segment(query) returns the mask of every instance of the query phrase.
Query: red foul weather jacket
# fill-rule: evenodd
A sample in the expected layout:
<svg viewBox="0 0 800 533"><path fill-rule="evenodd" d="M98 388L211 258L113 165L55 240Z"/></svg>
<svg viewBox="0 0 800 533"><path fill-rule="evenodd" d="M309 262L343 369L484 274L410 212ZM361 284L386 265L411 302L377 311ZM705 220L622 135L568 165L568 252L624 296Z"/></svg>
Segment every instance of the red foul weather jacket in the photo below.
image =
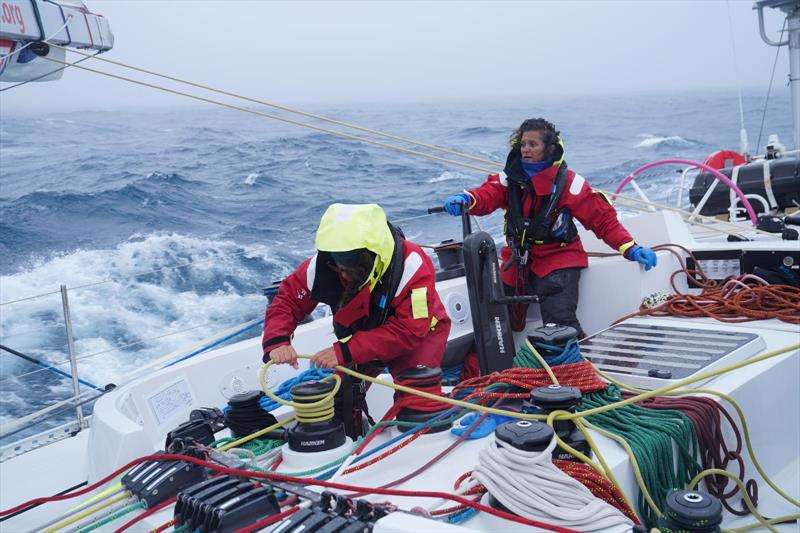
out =
<svg viewBox="0 0 800 533"><path fill-rule="evenodd" d="M624 254L634 243L633 238L618 220L616 211L603 194L594 191L583 177L568 169L566 186L555 211L552 223L560 210L566 208L586 229L590 230L612 248ZM551 193L558 170L556 163L528 179L517 159L512 166L510 157L505 172L490 175L480 187L466 191L472 198L469 212L476 215L486 215L500 208L508 209L508 178L506 171L531 182L533 194L526 188L522 188L522 198L523 212L537 215ZM531 245L530 269L540 279L556 269L588 266L588 257L578 237L570 243L556 242ZM516 282L516 264L509 269L500 271L504 284L514 286ZM502 263L506 264L512 255L509 246L504 246L501 251ZM506 224L509 224L509 214L506 210Z"/></svg>
<svg viewBox="0 0 800 533"><path fill-rule="evenodd" d="M435 289L435 270L432 262L417 244L402 240L402 274L396 291L389 301L390 310L388 318L380 325L371 329L359 329L359 323L363 323L374 309L369 286L365 286L355 298L341 309L335 309L339 301L326 301L334 310L333 320L354 330L353 335L339 340L333 344L339 364L363 364L377 359L387 365L394 376L406 369L420 365L438 367L443 356L450 328L450 320ZM262 344L265 362L269 359L269 351L288 344L299 321L313 310L321 300L312 299L312 293L321 294L327 287L320 287L320 283L341 283L337 277L332 278L327 271L321 274L316 270L329 268L316 260L322 252L304 262L281 283L278 291L267 310Z"/></svg>

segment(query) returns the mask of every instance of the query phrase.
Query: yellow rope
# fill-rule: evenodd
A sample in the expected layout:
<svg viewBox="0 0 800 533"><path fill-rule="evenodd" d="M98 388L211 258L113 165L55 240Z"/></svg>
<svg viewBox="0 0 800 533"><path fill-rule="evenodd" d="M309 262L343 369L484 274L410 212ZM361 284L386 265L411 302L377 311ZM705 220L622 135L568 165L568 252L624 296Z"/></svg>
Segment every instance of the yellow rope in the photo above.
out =
<svg viewBox="0 0 800 533"><path fill-rule="evenodd" d="M731 397L721 392L710 389L684 389L679 391L671 391L664 394L666 396L680 396L692 394L705 394L718 396L729 403L735 410L739 419L745 441L745 445L749 456L754 466L765 482L783 498L796 507L800 507L800 502L790 496L777 486L765 472L757 459L751 440L750 434L745 415L740 405ZM623 389L638 393L647 391L623 383L607 375L595 367L595 369L601 377Z"/></svg>
<svg viewBox="0 0 800 533"><path fill-rule="evenodd" d="M564 417L566 419L573 419L600 413L642 401L655 396L661 395L697 381L701 381L778 356L788 352L800 350L800 343L797 343L733 364L717 370L707 372L691 377L680 380L670 385L657 389L639 394L636 396L617 402L585 411L574 413Z"/></svg>
<svg viewBox="0 0 800 533"><path fill-rule="evenodd" d="M621 485L614 475L612 470L608 465L594 440L586 429L584 423L594 429L598 429L584 419L575 419L574 423L584 436L595 455L602 466L606 478L616 486L630 509L634 508L622 489ZM626 442L614 434L615 440L622 441L623 447L630 451L631 464L633 469L646 500L658 517L660 513L646 488L635 457ZM548 374L555 385L560 385L549 364L526 338L525 342L527 347L531 351ZM557 442L562 448L593 468L603 474L593 461L564 442L556 435ZM548 425L552 428L558 413L567 413L567 411L561 411L557 410L550 413L547 420Z"/></svg>
<svg viewBox="0 0 800 533"><path fill-rule="evenodd" d="M341 378L338 374L333 374L323 379L322 381L334 380L335 384L333 389L326 393L304 397L309 402L298 402L285 400L275 395L269 388L266 382L266 375L267 369L273 364L273 361L269 361L262 367L259 375L262 389L268 397L280 404L294 408L295 414L295 419L300 422L307 423L322 422L331 419L334 414L334 398L341 385Z"/></svg>
<svg viewBox="0 0 800 533"><path fill-rule="evenodd" d="M259 437L269 432L279 428L295 420L295 417L289 417L273 425L258 431L252 434L222 446L217 450L222 451L226 451L232 448L235 448L251 440Z"/></svg>
<svg viewBox="0 0 800 533"><path fill-rule="evenodd" d="M52 533L67 526L79 521L120 501L128 499L132 497L131 492L126 492L84 511L58 523L42 531L41 533Z"/></svg>
<svg viewBox="0 0 800 533"><path fill-rule="evenodd" d="M456 151L410 139L309 113L273 103L236 94L136 67L97 56L90 57L152 75L222 94L338 125L366 132L433 150L491 165L493 168L486 168L374 140L274 115L171 89L157 85L48 57L43 58L52 62L125 81L212 104L299 126L369 144L435 160L488 174L491 174L504 167L503 163L482 158ZM614 196L661 209L692 216L718 224L736 228L740 231L752 231L775 238L776 235L754 228L718 220L712 217L691 213L690 211L665 205L640 198L611 192L600 189L593 189L608 196ZM730 235L737 234L716 227L703 225L707 229ZM693 220L685 220L690 224L701 225Z"/></svg>
<svg viewBox="0 0 800 533"><path fill-rule="evenodd" d="M303 127L372 145L396 150L405 153L419 156L483 172L492 173L484 168L422 152L389 144L331 129L305 123L276 115L262 112L204 97L199 96L114 74L44 56L45 60L69 66L90 72L144 86L196 100L247 113Z"/></svg>
<svg viewBox="0 0 800 533"><path fill-rule="evenodd" d="M794 514L778 517L772 518L765 521L766 523L771 524L780 524L786 522L796 521L800 520L800 514ZM728 530L731 533L746 533L763 526L760 522L759 522L745 526Z"/></svg>
<svg viewBox="0 0 800 533"><path fill-rule="evenodd" d="M691 481L688 486L688 490L694 490L697 484L702 479L710 475L722 475L732 480L738 487L742 494L746 506L753 516L757 519L759 523L773 533L777 533L777 530L770 525L762 515L758 512L750 498L746 488L739 478L724 470L715 468L705 470L697 474Z"/></svg>
<svg viewBox="0 0 800 533"><path fill-rule="evenodd" d="M108 63L169 80L228 96L314 119L395 140L479 162L497 164L497 162L438 146L374 129L312 113L293 108L272 102L242 95L183 79L167 75L100 56L87 53L55 44L51 44L51 46Z"/></svg>
<svg viewBox="0 0 800 533"><path fill-rule="evenodd" d="M73 512L92 504L96 501L108 496L116 491L121 490L122 486L121 482L117 482L101 492L94 495L78 505L69 510Z"/></svg>

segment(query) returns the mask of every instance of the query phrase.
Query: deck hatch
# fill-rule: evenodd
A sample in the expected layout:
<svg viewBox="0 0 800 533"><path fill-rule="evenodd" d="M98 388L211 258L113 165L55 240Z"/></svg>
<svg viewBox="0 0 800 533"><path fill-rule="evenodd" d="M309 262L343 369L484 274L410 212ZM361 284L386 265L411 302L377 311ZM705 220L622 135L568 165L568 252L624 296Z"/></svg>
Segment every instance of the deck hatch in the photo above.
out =
<svg viewBox="0 0 800 533"><path fill-rule="evenodd" d="M627 322L616 325L581 343L582 354L602 371L615 374L627 383L652 388L661 387L696 374L710 370L725 358L727 364L753 356L765 348L765 344L758 334L741 332Z"/></svg>

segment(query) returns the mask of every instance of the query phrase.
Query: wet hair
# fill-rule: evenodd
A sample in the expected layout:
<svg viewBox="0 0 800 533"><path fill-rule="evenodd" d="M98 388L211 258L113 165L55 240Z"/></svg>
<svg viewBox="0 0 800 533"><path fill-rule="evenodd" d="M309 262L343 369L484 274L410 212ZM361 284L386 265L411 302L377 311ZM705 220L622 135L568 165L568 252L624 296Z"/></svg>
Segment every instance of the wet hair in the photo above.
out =
<svg viewBox="0 0 800 533"><path fill-rule="evenodd" d="M375 262L376 254L364 248L358 250L360 252L354 266L348 266L347 268L353 275L348 277L339 303L337 309L340 309L349 303L358 293L372 271ZM334 330L338 337L343 337L350 333L345 333L340 336L339 333L345 329L334 320Z"/></svg>
<svg viewBox="0 0 800 533"><path fill-rule="evenodd" d="M542 132L545 146L548 147L556 143L557 139L561 134L552 123L543 118L533 118L525 120L510 136L510 144L512 149L519 150L521 139L523 134L528 131L537 131Z"/></svg>

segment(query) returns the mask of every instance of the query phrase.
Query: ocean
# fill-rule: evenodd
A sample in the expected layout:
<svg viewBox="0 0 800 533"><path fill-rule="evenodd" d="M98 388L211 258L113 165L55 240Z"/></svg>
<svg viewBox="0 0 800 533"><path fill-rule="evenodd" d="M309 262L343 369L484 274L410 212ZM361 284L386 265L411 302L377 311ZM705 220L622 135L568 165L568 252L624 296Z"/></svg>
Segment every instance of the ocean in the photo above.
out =
<svg viewBox="0 0 800 533"><path fill-rule="evenodd" d="M427 244L460 237L460 220L444 214L426 215L426 209L485 180L485 172L208 105L194 108L18 114L3 107L0 134L0 344L69 371L60 285L67 285L80 378L94 384L121 383L142 364L239 323L263 316L266 302L260 289L284 276L313 252L314 232L323 210L331 203L379 203L411 240ZM501 163L506 157L509 135L524 118L544 116L557 125L565 142L568 164L596 187L610 191L633 169L657 159L676 157L699 161L718 149L739 147L739 105L735 91L532 99L528 101L321 106L304 110ZM0 354L0 422L7 422L72 395L71 381L2 350ZM777 133L785 145L792 145L789 93L777 87L764 114L764 94L744 94L745 124L753 146L764 118L761 151L769 133ZM680 175L676 167L659 167L637 180L653 201L674 204ZM483 229L500 230L500 213L481 220ZM48 421L50 425L71 419L73 408ZM301 121L332 129L343 129L300 116ZM386 143L430 153L423 149L384 139ZM351 134L379 139L374 136L350 130Z"/></svg>

